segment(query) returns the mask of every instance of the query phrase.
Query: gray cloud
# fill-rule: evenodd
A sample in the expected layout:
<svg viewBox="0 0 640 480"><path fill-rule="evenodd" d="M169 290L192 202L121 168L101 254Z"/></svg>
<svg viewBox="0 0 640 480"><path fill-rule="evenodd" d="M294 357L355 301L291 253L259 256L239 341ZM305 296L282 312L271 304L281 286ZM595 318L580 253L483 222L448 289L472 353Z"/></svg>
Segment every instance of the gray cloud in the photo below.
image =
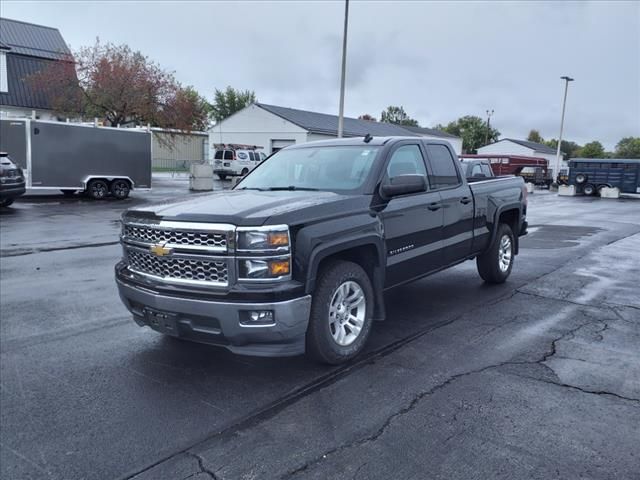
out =
<svg viewBox="0 0 640 480"><path fill-rule="evenodd" d="M447 122L465 114L483 115L487 107L496 110L492 121L504 136L525 137L531 128L538 128L545 137L557 137L562 95L561 74L576 77L568 95L566 137L581 143L597 139L611 149L622 136L640 135L640 3L636 2L370 2L351 0L346 111L352 117L366 112L378 116L388 104L399 104L426 126ZM2 1L2 16L58 27L73 48L92 43L97 35L103 40L129 44L175 72L178 79L210 97L214 88L228 85L255 90L260 101L332 113L337 112L343 2L322 2L18 2Z"/></svg>

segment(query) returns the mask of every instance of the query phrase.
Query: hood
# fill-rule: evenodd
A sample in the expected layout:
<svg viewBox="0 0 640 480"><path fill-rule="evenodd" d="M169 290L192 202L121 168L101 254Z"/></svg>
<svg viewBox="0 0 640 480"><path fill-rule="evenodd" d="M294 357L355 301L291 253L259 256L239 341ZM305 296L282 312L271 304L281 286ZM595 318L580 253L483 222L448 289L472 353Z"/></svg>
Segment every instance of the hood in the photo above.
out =
<svg viewBox="0 0 640 480"><path fill-rule="evenodd" d="M166 220L218 223L227 223L240 226L259 226L265 224L284 224L293 225L312 222L317 219L335 216L347 215L356 210L368 209L370 198L364 195L343 195L331 192L288 191L265 192L250 190L231 190L196 196L180 201L143 207L128 211L129 216L139 212L144 216L152 216Z"/></svg>

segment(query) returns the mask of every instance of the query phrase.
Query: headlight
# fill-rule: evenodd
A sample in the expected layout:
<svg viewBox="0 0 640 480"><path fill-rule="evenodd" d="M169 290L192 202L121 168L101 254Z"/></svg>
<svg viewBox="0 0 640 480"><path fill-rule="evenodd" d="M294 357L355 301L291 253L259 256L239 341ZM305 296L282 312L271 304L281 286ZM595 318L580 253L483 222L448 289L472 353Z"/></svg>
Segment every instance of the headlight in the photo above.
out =
<svg viewBox="0 0 640 480"><path fill-rule="evenodd" d="M238 230L238 241L237 248L241 251L255 251L288 250L290 242L288 227L277 226L279 227L269 227L268 229Z"/></svg>
<svg viewBox="0 0 640 480"><path fill-rule="evenodd" d="M245 259L239 261L239 279L276 279L289 276L290 272L290 258L269 259Z"/></svg>

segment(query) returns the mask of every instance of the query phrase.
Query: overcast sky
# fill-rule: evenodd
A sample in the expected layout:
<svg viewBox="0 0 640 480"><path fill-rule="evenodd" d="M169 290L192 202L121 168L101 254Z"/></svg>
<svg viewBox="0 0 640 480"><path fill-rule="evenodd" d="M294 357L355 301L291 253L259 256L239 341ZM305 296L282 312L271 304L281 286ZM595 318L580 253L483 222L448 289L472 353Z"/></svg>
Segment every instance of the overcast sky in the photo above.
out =
<svg viewBox="0 0 640 480"><path fill-rule="evenodd" d="M378 117L387 104L400 105L423 126L430 127L468 114L484 116L487 109L495 110L492 122L505 137L525 138L530 128L537 128L546 139L558 136L563 88L562 75L575 77L568 94L565 138L582 143L598 139L610 150L623 136L640 136L640 2L486 2L350 1L345 113L348 117L368 113ZM113 1L30 2L1 0L0 14L4 17L57 27L72 49L92 44L97 36L104 41L128 44L172 71L183 84L191 84L209 99L215 88L233 87L254 90L260 102L337 114L344 1L231 2Z"/></svg>

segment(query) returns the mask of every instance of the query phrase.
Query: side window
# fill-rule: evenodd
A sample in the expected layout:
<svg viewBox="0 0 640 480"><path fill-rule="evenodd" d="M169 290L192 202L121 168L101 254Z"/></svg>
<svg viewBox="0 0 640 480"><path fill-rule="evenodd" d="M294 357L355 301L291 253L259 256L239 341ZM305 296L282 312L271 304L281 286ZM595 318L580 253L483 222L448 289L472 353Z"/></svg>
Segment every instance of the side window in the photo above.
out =
<svg viewBox="0 0 640 480"><path fill-rule="evenodd" d="M481 166L481 164L477 163L475 164L473 164L470 177L471 176L473 177L483 174Z"/></svg>
<svg viewBox="0 0 640 480"><path fill-rule="evenodd" d="M223 152L222 150L218 150L215 152L214 159L223 159Z"/></svg>
<svg viewBox="0 0 640 480"><path fill-rule="evenodd" d="M489 164L482 163L484 164L481 165L482 171L482 173L484 173L486 177L492 177L493 175L493 173Z"/></svg>
<svg viewBox="0 0 640 480"><path fill-rule="evenodd" d="M387 176L390 178L396 177L402 175L414 175L416 174L426 176L426 168L422 154L418 145L404 145L394 151L387 167Z"/></svg>
<svg viewBox="0 0 640 480"><path fill-rule="evenodd" d="M248 153L249 157L249 158L251 161L255 161L256 160L255 157L254 152L249 151Z"/></svg>
<svg viewBox="0 0 640 480"><path fill-rule="evenodd" d="M224 160L233 160L233 152L229 150L225 150L224 153Z"/></svg>
<svg viewBox="0 0 640 480"><path fill-rule="evenodd" d="M454 160L449 151L444 145L427 145L427 150L433 172L429 177L430 185L434 188L445 188L458 185L460 182Z"/></svg>

